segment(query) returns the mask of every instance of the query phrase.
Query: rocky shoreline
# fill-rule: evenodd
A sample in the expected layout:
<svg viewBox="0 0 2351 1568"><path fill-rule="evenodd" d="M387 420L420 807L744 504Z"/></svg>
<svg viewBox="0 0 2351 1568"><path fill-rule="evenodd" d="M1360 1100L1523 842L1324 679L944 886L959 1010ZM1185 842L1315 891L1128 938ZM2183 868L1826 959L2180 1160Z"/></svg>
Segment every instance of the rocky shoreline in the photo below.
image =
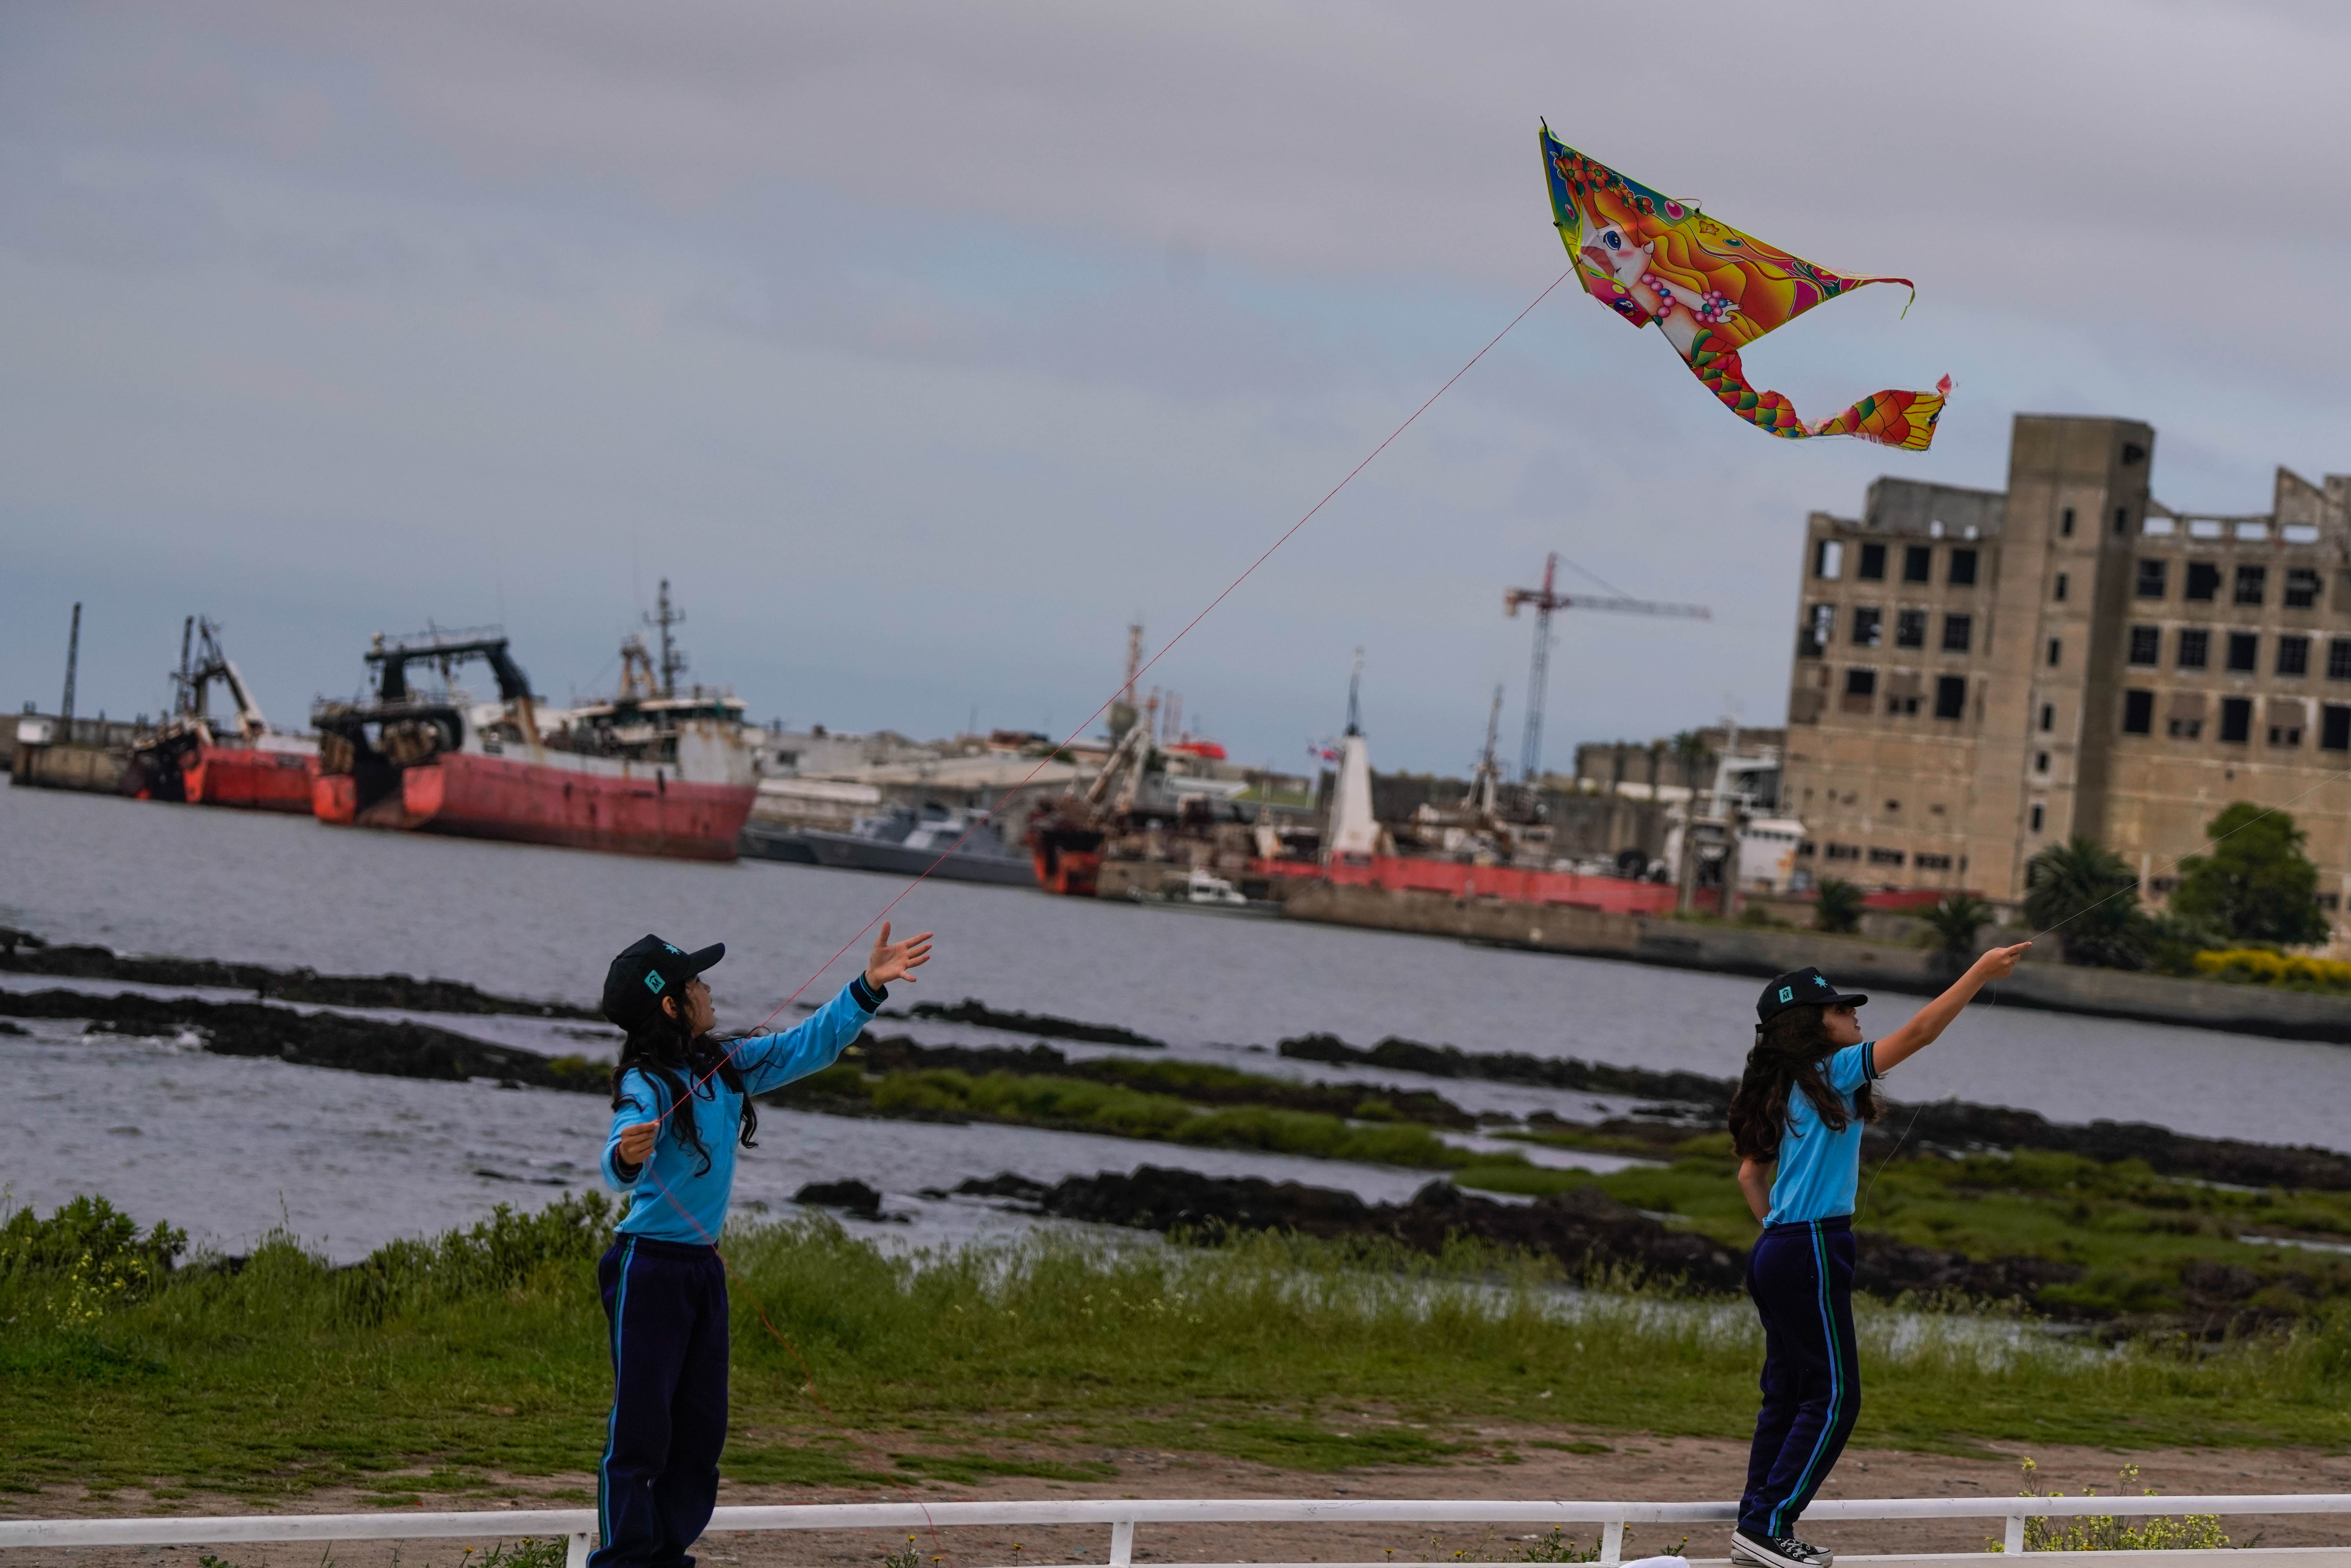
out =
<svg viewBox="0 0 2351 1568"><path fill-rule="evenodd" d="M1049 1015L993 1009L976 999L968 998L956 1004L916 1003L902 1014L892 1009L879 1016L955 1022L1052 1039L1124 1046L1138 1049L1165 1050L1166 1042L1119 1026L1092 1023Z"/></svg>
<svg viewBox="0 0 2351 1568"><path fill-rule="evenodd" d="M1405 1204L1372 1204L1347 1191L1253 1177L1217 1177L1147 1164L1130 1173L1110 1171L1048 1185L1008 1172L921 1196L980 1197L1051 1218L1140 1228L1210 1245L1236 1233L1285 1231L1328 1240L1379 1240L1434 1257L1463 1239L1548 1259L1573 1281L1652 1287L1708 1297L1743 1293L1745 1254L1708 1236L1675 1228L1590 1186L1511 1204L1463 1191L1442 1179L1427 1183ZM2245 1269L2193 1262L2183 1270L2184 1311L2114 1317L2040 1295L2049 1286L2073 1283L2086 1271L2077 1265L2023 1254L1973 1260L1959 1252L1914 1245L1881 1233L1858 1229L1855 1289L1882 1301L1964 1309L2025 1310L2046 1321L2092 1326L2108 1340L2157 1332L2203 1338L2293 1320L2252 1300L2266 1283ZM879 1195L855 1182L804 1188L799 1201L841 1208L858 1218L879 1218Z"/></svg>
<svg viewBox="0 0 2351 1568"><path fill-rule="evenodd" d="M532 1051L500 1046L426 1024L354 1018L329 1011L298 1012L290 1008L260 1002L212 1002L192 998L156 998L132 992L104 997L84 992L55 990L0 993L0 1015L20 1019L86 1020L97 1032L152 1037L193 1033L208 1053L232 1057L276 1059L293 1064L394 1077L455 1082L487 1079L502 1087L535 1086L574 1091L609 1092L609 1066L577 1057L550 1058Z"/></svg>
<svg viewBox="0 0 2351 1568"><path fill-rule="evenodd" d="M2244 1186L2351 1190L2351 1155L2306 1145L2275 1145L2197 1136L2144 1123L2055 1124L2031 1111L1944 1101L1896 1107L1865 1135L1865 1157L1883 1160L1897 1148L1967 1154L2026 1149L2071 1154L2105 1163L2140 1159L2158 1174ZM1683 1071L1663 1072L1511 1052L1473 1052L1390 1037L1365 1050L1325 1034L1282 1040L1277 1048L1283 1057L1425 1074L1641 1097L1659 1102L1657 1116L1612 1119L1593 1129L1614 1136L1647 1141L1663 1149L1688 1135L1692 1119L1714 1122L1727 1109L1737 1085L1734 1080Z"/></svg>
<svg viewBox="0 0 2351 1568"><path fill-rule="evenodd" d="M1456 1132L1504 1124L1538 1141L1648 1156L1666 1168L1718 1142L1729 1081L1387 1040L1361 1051L1326 1035L1280 1042L1284 1056L1462 1080L1479 1079L1648 1099L1630 1114L1583 1124L1539 1111L1514 1124L1492 1113L1476 1116L1434 1091L1373 1082L1284 1080L1197 1060L1113 1054L1074 1058L1053 1047L937 1045L866 1032L838 1066L762 1099L780 1106L898 1120L1060 1124L1028 1113L998 1114L883 1092L926 1073L1086 1081L1194 1103L1204 1114L1235 1105L1362 1123L1366 1117ZM1047 1216L1203 1239L1263 1230L1392 1244L1434 1257L1461 1239L1549 1259L1567 1274L1719 1296L1738 1291L1745 1259L1739 1247L1632 1207L1591 1184L1517 1202L1430 1181L1408 1203L1372 1203L1342 1189L1145 1166L1043 1185L1008 1172L955 1190ZM79 1020L93 1034L179 1038L211 1053L392 1077L608 1094L610 1063L500 1046L436 1025L252 1001L55 989L0 992L0 1033L24 1033L11 1019ZM2087 1324L2110 1336L2155 1331L2204 1337L2285 1321L2343 1287L2340 1266L2325 1260L2188 1259L2163 1272L2159 1312L2105 1286L2080 1263L2026 1254L1979 1255L1860 1229L1858 1287L1881 1298L2028 1306L2037 1316ZM2226 1187L2351 1191L2351 1155L2193 1136L2134 1124L2055 1124L2031 1112L1947 1102L1897 1109L1865 1136L1865 1158L2050 1150L2077 1156L2128 1181L2135 1167ZM801 1200L885 1220L880 1195L852 1183L813 1185ZM89 949L31 948L79 965ZM2168 1209L2145 1223L2169 1228Z"/></svg>
<svg viewBox="0 0 2351 1568"><path fill-rule="evenodd" d="M250 991L258 998L319 1006L391 1009L461 1015L504 1015L601 1020L601 1013L565 1004L501 997L464 983L437 979L419 980L404 975L322 976L308 968L280 969L260 965L171 957L128 956L98 946L52 945L35 934L0 926L0 971L60 978L94 979L171 987Z"/></svg>

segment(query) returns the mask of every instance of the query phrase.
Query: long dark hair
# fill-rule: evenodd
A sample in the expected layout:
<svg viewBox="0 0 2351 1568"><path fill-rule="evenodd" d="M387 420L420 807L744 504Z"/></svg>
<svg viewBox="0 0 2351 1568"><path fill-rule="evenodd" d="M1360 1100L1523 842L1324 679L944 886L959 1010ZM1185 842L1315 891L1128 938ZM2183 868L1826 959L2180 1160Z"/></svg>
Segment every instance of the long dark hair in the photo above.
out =
<svg viewBox="0 0 2351 1568"><path fill-rule="evenodd" d="M667 1095L668 1119L681 1143L702 1160L697 1175L708 1173L713 1160L697 1125L695 1094L690 1090L714 1075L737 1093L740 1106L739 1142L743 1147L755 1147L758 1116L756 1103L744 1092L744 1081L731 1056L732 1040L707 1033L694 1035L686 1020L663 1010L629 1030L612 1073L612 1108L617 1110L635 1098L622 1090L625 1075L634 1070L658 1082Z"/></svg>
<svg viewBox="0 0 2351 1568"><path fill-rule="evenodd" d="M1727 1115L1735 1153L1760 1163L1775 1160L1785 1128L1790 1094L1800 1086L1830 1132L1842 1132L1850 1124L1855 1111L1864 1122L1876 1122L1885 1110L1872 1085L1865 1082L1854 1094L1854 1112L1823 1075L1822 1065L1836 1048L1826 1037L1823 1007L1812 1005L1788 1008L1760 1027Z"/></svg>

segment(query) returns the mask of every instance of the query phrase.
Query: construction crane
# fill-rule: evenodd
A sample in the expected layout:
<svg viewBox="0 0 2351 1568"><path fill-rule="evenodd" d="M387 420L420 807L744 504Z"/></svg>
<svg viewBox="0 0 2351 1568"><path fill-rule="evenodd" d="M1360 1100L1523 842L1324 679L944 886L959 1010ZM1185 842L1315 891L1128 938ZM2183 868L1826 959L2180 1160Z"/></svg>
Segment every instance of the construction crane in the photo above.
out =
<svg viewBox="0 0 2351 1568"><path fill-rule="evenodd" d="M1520 760L1522 782L1532 785L1540 777L1548 655L1551 644L1551 617L1556 610L1583 610L1710 621L1710 609L1705 606L1645 601L1623 596L1570 595L1555 591L1555 572L1561 558L1555 551L1548 555L1541 589L1512 588L1505 591L1505 615L1514 619L1522 604L1536 609L1536 625L1528 690L1526 724Z"/></svg>

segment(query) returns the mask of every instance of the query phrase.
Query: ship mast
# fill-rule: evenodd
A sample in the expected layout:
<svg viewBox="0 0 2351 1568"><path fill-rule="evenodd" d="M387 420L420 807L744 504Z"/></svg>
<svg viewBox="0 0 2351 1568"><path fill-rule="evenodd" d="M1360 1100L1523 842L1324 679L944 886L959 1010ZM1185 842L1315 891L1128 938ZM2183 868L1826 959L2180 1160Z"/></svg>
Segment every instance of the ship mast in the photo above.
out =
<svg viewBox="0 0 2351 1568"><path fill-rule="evenodd" d="M675 646L670 628L684 623L686 617L683 610L674 610L669 598L669 580L665 578L660 580L657 601L657 612L643 616L645 624L658 629L660 647L659 666L662 695L666 698L676 695L676 677L687 668L687 659L684 650Z"/></svg>

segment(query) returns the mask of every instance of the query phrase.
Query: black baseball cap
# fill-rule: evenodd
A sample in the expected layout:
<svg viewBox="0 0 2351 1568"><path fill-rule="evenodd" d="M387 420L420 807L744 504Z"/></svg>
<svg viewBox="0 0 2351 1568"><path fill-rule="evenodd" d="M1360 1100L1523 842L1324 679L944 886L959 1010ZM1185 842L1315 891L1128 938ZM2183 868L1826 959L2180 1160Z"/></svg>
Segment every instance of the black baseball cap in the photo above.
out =
<svg viewBox="0 0 2351 1568"><path fill-rule="evenodd" d="M659 1012L661 998L723 959L726 950L722 942L689 953L650 933L615 956L608 970L601 1000L601 1012L613 1023L626 1030Z"/></svg>
<svg viewBox="0 0 2351 1568"><path fill-rule="evenodd" d="M1768 1023L1772 1018L1792 1007L1813 1006L1865 1005L1869 999L1866 995L1840 993L1816 967L1808 967L1779 975L1766 986L1757 1003L1759 1021Z"/></svg>

